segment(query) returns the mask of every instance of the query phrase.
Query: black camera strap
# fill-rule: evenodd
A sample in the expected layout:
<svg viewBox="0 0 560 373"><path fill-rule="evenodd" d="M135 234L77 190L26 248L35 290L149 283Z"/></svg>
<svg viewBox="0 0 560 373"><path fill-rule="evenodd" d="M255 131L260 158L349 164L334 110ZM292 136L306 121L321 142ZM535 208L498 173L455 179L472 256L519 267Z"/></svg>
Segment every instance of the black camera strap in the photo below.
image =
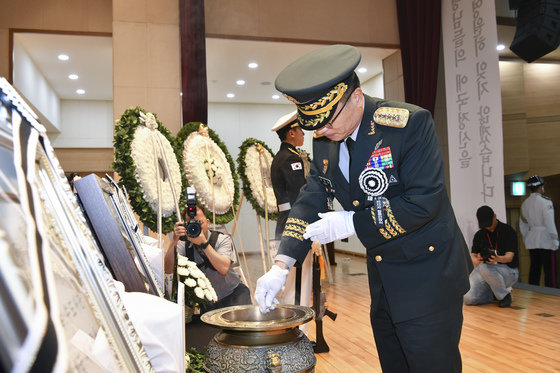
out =
<svg viewBox="0 0 560 373"><path fill-rule="evenodd" d="M206 255L200 247L196 245L192 244L189 246L196 248L196 249L203 260L205 262L200 266L209 268L213 270L216 270ZM221 232L215 231L211 231L210 237L208 239L208 245L215 249L215 247L218 237Z"/></svg>

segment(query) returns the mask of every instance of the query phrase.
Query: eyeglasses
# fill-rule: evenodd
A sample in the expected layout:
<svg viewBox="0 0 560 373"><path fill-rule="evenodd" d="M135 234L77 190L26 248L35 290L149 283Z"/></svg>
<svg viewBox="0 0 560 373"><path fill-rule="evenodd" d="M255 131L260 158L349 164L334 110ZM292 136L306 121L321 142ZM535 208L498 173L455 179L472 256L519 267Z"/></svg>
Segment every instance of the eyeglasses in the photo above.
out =
<svg viewBox="0 0 560 373"><path fill-rule="evenodd" d="M332 128L334 127L332 125L344 109L349 99L353 93L352 91L346 98L346 99L341 109L325 126L329 126L327 127Z"/></svg>

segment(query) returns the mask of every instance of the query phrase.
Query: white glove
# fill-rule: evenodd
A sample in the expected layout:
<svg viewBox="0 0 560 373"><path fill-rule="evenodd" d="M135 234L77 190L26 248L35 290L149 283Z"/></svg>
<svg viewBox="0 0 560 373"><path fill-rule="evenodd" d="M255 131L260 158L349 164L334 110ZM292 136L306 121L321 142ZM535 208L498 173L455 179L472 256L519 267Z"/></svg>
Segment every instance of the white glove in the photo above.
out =
<svg viewBox="0 0 560 373"><path fill-rule="evenodd" d="M317 241L321 244L325 244L337 240L346 238L355 234L353 219L354 211L334 211L330 212L317 214L321 219L307 226L305 234L302 236L306 239L310 239L313 241Z"/></svg>
<svg viewBox="0 0 560 373"><path fill-rule="evenodd" d="M266 313L274 309L276 304L280 304L275 297L277 293L281 290L286 281L289 271L288 269L283 269L277 265L273 265L270 270L258 279L254 297L257 302L262 313Z"/></svg>
<svg viewBox="0 0 560 373"><path fill-rule="evenodd" d="M559 241L555 239L553 239L552 250L554 251L558 249L559 247Z"/></svg>

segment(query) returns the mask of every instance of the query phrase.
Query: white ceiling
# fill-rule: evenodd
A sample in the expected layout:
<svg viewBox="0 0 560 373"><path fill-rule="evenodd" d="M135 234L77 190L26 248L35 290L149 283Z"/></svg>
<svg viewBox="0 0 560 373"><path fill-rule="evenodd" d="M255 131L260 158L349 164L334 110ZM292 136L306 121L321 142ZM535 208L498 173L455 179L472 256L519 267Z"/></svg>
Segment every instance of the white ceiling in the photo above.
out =
<svg viewBox="0 0 560 373"><path fill-rule="evenodd" d="M278 93L274 86L275 79L282 69L297 58L312 50L322 47L322 45L293 43L255 41L206 38L207 64L208 98L210 102L276 103L286 104L287 100L282 97L276 100L272 99L272 95ZM359 47L363 57L359 66L367 69L366 73L358 73L361 81L365 82L377 75L382 73L382 59L395 52L395 49L368 48ZM256 62L259 66L255 69L248 68L249 62ZM241 79L247 82L242 86L236 85L236 81ZM236 96L232 100L226 97L226 93L232 93Z"/></svg>
<svg viewBox="0 0 560 373"><path fill-rule="evenodd" d="M254 103L286 103L285 98L273 99L273 94L278 94L274 87L275 78L281 70L296 58L322 45L293 43L253 41L209 38L206 40L207 62L208 98L210 102ZM17 33L14 41L22 46L57 94L61 99L88 100L112 100L112 39L108 37L47 34L33 33ZM361 81L365 82L375 76L382 73L382 59L393 53L395 49L367 48L360 48L362 55L362 61L359 67L365 67L367 72L359 74ZM62 52L71 58L67 61L59 61L57 57ZM67 76L72 73L79 75L79 80L70 80ZM259 66L255 69L248 68L249 62L256 62ZM86 94L79 95L75 92L79 88L85 89ZM240 86L235 83L240 79L245 80L245 85ZM236 94L234 98L227 98L228 93Z"/></svg>
<svg viewBox="0 0 560 373"><path fill-rule="evenodd" d="M112 37L106 37L34 33L15 33L14 38L14 43L19 43L23 48L59 97L65 99L112 100ZM61 61L56 57L60 54L66 54L71 58L66 61ZM68 79L68 74L77 74L80 79L74 80ZM75 93L80 88L87 92L82 96Z"/></svg>

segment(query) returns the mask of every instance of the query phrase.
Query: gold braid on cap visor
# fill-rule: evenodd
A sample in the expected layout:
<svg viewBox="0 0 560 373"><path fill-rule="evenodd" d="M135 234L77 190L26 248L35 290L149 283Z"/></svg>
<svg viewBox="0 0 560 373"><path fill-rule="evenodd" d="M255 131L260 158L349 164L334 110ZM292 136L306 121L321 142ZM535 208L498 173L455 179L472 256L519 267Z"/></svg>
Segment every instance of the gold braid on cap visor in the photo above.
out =
<svg viewBox="0 0 560 373"><path fill-rule="evenodd" d="M297 109L300 114L300 123L303 128L310 128L315 126L329 116L334 105L338 103L348 88L347 84L343 83L339 83L323 97L316 101L310 104L301 104L292 97L285 95L289 100L297 104ZM314 116L312 119L304 120L301 115L308 117Z"/></svg>

